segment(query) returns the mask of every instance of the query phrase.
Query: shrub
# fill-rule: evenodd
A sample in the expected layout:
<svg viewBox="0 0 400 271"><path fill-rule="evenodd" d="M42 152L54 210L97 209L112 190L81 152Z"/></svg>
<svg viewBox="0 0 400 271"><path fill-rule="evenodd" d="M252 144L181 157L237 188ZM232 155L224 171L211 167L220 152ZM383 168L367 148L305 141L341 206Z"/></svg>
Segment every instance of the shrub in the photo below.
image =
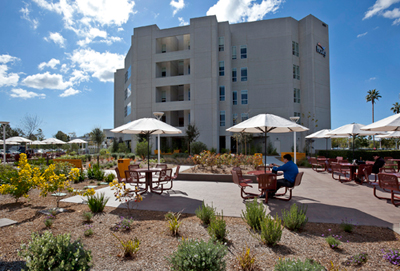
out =
<svg viewBox="0 0 400 271"><path fill-rule="evenodd" d="M84 212L82 215L83 219L87 222L90 222L93 216L93 213L91 212Z"/></svg>
<svg viewBox="0 0 400 271"><path fill-rule="evenodd" d="M148 145L147 140L144 139L142 142L138 142L136 145L136 151L135 149L136 154L142 158L147 157L148 153ZM150 149L152 149L151 147L150 145Z"/></svg>
<svg viewBox="0 0 400 271"><path fill-rule="evenodd" d="M137 252L139 251L140 242L135 236L134 240L127 240L125 241L119 238L114 234L113 234L120 243L121 245L121 249L124 257L128 257L129 256L134 257Z"/></svg>
<svg viewBox="0 0 400 271"><path fill-rule="evenodd" d="M108 173L110 174L106 175L105 180L106 182L110 183L117 177L112 173Z"/></svg>
<svg viewBox="0 0 400 271"><path fill-rule="evenodd" d="M214 244L211 238L207 243L203 240L198 241L190 239L189 240L185 239L187 240L182 240L178 246L178 249L171 256L167 258L171 265L171 270L183 271L190 270L225 270L226 264L223 259L227 252L226 247L219 243Z"/></svg>
<svg viewBox="0 0 400 271"><path fill-rule="evenodd" d="M57 175L63 174L67 176L71 170L73 167L74 169L74 165L68 162L56 162L58 163L54 163L54 173Z"/></svg>
<svg viewBox="0 0 400 271"><path fill-rule="evenodd" d="M192 142L190 145L190 149L192 154L199 154L203 151L207 150L207 145L202 142L198 141L196 142Z"/></svg>
<svg viewBox="0 0 400 271"><path fill-rule="evenodd" d="M44 222L44 223L47 228L51 228L53 224L54 220L54 216L51 215L47 217L46 218Z"/></svg>
<svg viewBox="0 0 400 271"><path fill-rule="evenodd" d="M346 218L344 219L343 219L340 225L341 229L345 231L346 232L351 233L353 230L354 226L351 222L351 219L350 222L346 220L348 219Z"/></svg>
<svg viewBox="0 0 400 271"><path fill-rule="evenodd" d="M326 271L325 267L314 261L310 259L306 259L303 263L299 258L297 261L293 259L279 259L276 265L274 270L277 271L295 271L300 270L321 271Z"/></svg>
<svg viewBox="0 0 400 271"><path fill-rule="evenodd" d="M179 220L181 215L180 211L179 213L168 212L165 216L165 219L168 223L168 227L172 235L176 236L178 233L179 228L182 222L180 221Z"/></svg>
<svg viewBox="0 0 400 271"><path fill-rule="evenodd" d="M85 170L80 170L80 172L77 180L75 180L75 183L82 182L86 179L86 175L84 171Z"/></svg>
<svg viewBox="0 0 400 271"><path fill-rule="evenodd" d="M130 219L126 218L125 219L122 215L120 218L121 220L116 226L116 230L120 229L129 230L132 228L132 225L134 221L132 217Z"/></svg>
<svg viewBox="0 0 400 271"><path fill-rule="evenodd" d="M223 214L220 216L215 216L211 221L207 230L208 230L208 232L213 239L217 241L224 242L226 241L226 237L228 232L226 229L226 223L223 218Z"/></svg>
<svg viewBox="0 0 400 271"><path fill-rule="evenodd" d="M242 212L242 218L253 230L260 231L261 229L261 223L264 219L266 215L266 211L263 205L258 203L256 197L253 201L246 203L246 210Z"/></svg>
<svg viewBox="0 0 400 271"><path fill-rule="evenodd" d="M332 249L338 248L338 246L342 243L340 242L341 236L335 235L337 236L329 236L325 238L325 239L329 245Z"/></svg>
<svg viewBox="0 0 400 271"><path fill-rule="evenodd" d="M382 253L384 253L383 258L384 259L388 260L392 264L400 266L400 255L399 250L395 249L386 250L386 251L382 249Z"/></svg>
<svg viewBox="0 0 400 271"><path fill-rule="evenodd" d="M270 245L274 246L280 241L282 234L283 229L280 218L276 215L274 220L269 214L262 220L261 225L261 230L260 237L262 242L268 245Z"/></svg>
<svg viewBox="0 0 400 271"><path fill-rule="evenodd" d="M110 198L105 198L105 193L99 193L101 194L89 196L87 201L89 206L90 210L94 213L102 212L109 199Z"/></svg>
<svg viewBox="0 0 400 271"><path fill-rule="evenodd" d="M246 244L246 249L245 247L243 250L243 251L236 256L236 259L242 271L251 271L255 270L256 266L256 256L255 254L251 252L250 248L248 248Z"/></svg>
<svg viewBox="0 0 400 271"><path fill-rule="evenodd" d="M196 210L195 212L197 217L206 225L209 225L212 219L215 215L215 208L214 208L211 206L205 205L203 200L202 205L202 206L197 209Z"/></svg>
<svg viewBox="0 0 400 271"><path fill-rule="evenodd" d="M105 172L99 168L96 168L94 171L94 179L98 180L99 181L103 181L105 177Z"/></svg>
<svg viewBox="0 0 400 271"><path fill-rule="evenodd" d="M70 234L61 234L55 237L50 231L45 231L42 236L37 233L32 233L31 237L32 239L28 245L24 244L21 245L21 251L18 252L18 255L26 260L26 265L29 270L88 270L92 264L91 265L92 258L90 250L85 250L82 243L79 241L71 241L71 237Z"/></svg>
<svg viewBox="0 0 400 271"><path fill-rule="evenodd" d="M84 235L87 237L92 236L94 234L92 229L92 225L86 225L86 230L85 228Z"/></svg>
<svg viewBox="0 0 400 271"><path fill-rule="evenodd" d="M303 228L308 221L308 218L306 217L307 207L306 205L303 205L303 207L298 207L295 202L291 207L290 211L284 210L282 212L282 218L284 226L290 230L295 231L299 230L299 229Z"/></svg>
<svg viewBox="0 0 400 271"><path fill-rule="evenodd" d="M347 261L346 262L347 265L361 265L367 262L368 260L368 254L366 253L359 253L355 255L354 255Z"/></svg>

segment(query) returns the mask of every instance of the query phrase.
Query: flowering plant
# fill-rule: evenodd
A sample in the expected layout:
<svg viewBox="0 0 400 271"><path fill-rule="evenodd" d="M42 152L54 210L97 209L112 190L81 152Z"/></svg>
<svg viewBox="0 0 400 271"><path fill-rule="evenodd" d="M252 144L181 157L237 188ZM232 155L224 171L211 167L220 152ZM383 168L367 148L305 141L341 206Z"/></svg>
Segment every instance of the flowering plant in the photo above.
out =
<svg viewBox="0 0 400 271"><path fill-rule="evenodd" d="M382 249L382 253L384 253L383 258L384 259L388 260L392 264L400 266L400 255L399 250L395 249L386 250L386 251Z"/></svg>
<svg viewBox="0 0 400 271"><path fill-rule="evenodd" d="M129 213L130 211L130 203L132 200L137 203L141 202L143 200L142 196L138 193L139 191L138 187L136 185L135 189L130 189L132 188L125 186L127 185L123 182L118 182L117 180L113 180L109 185L111 188L111 190L115 190L114 195L118 201L126 203Z"/></svg>
<svg viewBox="0 0 400 271"><path fill-rule="evenodd" d="M120 229L129 230L132 228L132 224L134 220L133 220L132 216L130 219L126 218L125 219L122 215L120 218L121 220L116 226L116 230Z"/></svg>

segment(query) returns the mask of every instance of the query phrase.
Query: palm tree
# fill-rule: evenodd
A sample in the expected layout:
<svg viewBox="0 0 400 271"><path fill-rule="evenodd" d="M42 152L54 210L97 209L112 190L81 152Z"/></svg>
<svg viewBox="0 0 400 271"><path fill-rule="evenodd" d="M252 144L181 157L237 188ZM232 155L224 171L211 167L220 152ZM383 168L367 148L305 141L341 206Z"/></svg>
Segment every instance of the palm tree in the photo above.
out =
<svg viewBox="0 0 400 271"><path fill-rule="evenodd" d="M368 102L372 102L372 122L374 122L374 107L375 101L378 101L381 96L379 93L379 90L373 89L374 90L370 90L367 92L368 94L366 97L366 101Z"/></svg>
<svg viewBox="0 0 400 271"><path fill-rule="evenodd" d="M91 131L90 136L91 140L96 143L97 147L97 151L99 152L99 149L101 144L104 140L105 139L105 135L101 129L102 128L96 127Z"/></svg>
<svg viewBox="0 0 400 271"><path fill-rule="evenodd" d="M396 114L400 113L400 105L397 101L390 110L393 111L394 114Z"/></svg>
<svg viewBox="0 0 400 271"><path fill-rule="evenodd" d="M378 101L381 96L379 93L379 90L373 89L374 90L369 90L367 93L369 94L366 97L366 101L372 103L372 122L374 122L374 107L375 101ZM375 147L375 138L373 135L374 149Z"/></svg>

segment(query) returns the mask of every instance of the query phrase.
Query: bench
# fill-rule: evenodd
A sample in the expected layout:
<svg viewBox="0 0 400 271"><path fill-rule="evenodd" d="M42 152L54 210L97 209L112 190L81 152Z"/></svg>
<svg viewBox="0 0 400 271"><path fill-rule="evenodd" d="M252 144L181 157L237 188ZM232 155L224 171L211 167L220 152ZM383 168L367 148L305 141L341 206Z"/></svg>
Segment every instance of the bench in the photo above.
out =
<svg viewBox="0 0 400 271"><path fill-rule="evenodd" d="M60 162L67 162L71 164L76 168L82 169L82 160L80 159L53 159L54 164L55 163Z"/></svg>
<svg viewBox="0 0 400 271"><path fill-rule="evenodd" d="M398 178L396 175L392 174L383 173L379 173L378 176L378 185L375 185L374 186L373 193L376 198L381 199L390 199L392 204L396 206L400 205L400 196L395 194L395 192L400 192L400 190ZM383 191L384 192L388 192L392 193L390 198L382 197L377 196L376 192L377 186L379 186Z"/></svg>
<svg viewBox="0 0 400 271"><path fill-rule="evenodd" d="M326 170L326 166L325 161L318 161L317 158L312 157L309 159L309 163L311 164L313 170L317 172L321 172Z"/></svg>
<svg viewBox="0 0 400 271"><path fill-rule="evenodd" d="M292 191L295 187L300 185L301 183L302 178L304 174L304 172L299 172L296 176L295 180L294 185L293 187L285 187L285 192L281 194L275 194L274 198L277 199L286 201L290 201L292 197ZM281 198L283 197L289 190L289 198Z"/></svg>

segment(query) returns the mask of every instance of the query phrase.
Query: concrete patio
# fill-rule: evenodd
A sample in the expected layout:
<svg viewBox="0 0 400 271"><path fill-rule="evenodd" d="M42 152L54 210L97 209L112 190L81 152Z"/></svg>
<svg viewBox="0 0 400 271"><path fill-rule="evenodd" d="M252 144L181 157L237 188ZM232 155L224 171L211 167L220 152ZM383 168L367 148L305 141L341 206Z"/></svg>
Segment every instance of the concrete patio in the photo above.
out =
<svg viewBox="0 0 400 271"><path fill-rule="evenodd" d="M372 187L368 185L358 185L353 182L343 184L331 178L331 174L324 172L318 173L308 168L299 169L305 172L301 185L293 190L293 197L291 201L287 202L275 199L270 199L267 208L268 213L280 215L283 209L289 209L293 203L308 205L307 215L310 222L333 223L341 223L343 218L357 225L367 225L391 228L400 234L400 208L393 206L389 200L380 200L374 197ZM167 211L190 213L194 213L203 201L209 205L213 205L220 214L223 210L224 216L240 217L242 212L245 208L245 204L240 196L240 190L238 186L232 183L215 181L210 182L188 181L174 181L173 189L160 195L149 193L144 193L142 202L134 205L136 209L144 210ZM96 190L96 193L105 193L110 199L106 206L125 208L125 204L116 201L112 191L109 187ZM75 195L62 201L82 203L84 198ZM257 193L257 183L249 190ZM389 193L385 193L385 197L391 196Z"/></svg>

